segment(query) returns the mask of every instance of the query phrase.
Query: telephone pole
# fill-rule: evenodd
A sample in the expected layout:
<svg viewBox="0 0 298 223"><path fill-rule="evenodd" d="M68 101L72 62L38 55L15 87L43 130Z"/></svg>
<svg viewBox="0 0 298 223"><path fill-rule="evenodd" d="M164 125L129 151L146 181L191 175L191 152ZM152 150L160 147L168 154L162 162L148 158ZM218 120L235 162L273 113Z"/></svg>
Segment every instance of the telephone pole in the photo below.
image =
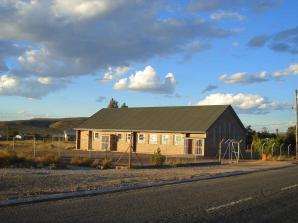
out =
<svg viewBox="0 0 298 223"><path fill-rule="evenodd" d="M298 90L296 90L295 93L295 100L296 108L295 106L296 112L296 160L298 160Z"/></svg>

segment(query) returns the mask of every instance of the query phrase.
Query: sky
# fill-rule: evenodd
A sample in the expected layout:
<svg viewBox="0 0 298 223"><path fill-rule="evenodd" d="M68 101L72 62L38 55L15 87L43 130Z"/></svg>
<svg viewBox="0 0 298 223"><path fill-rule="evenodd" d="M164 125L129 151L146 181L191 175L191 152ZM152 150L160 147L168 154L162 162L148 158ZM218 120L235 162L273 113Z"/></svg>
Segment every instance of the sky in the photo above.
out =
<svg viewBox="0 0 298 223"><path fill-rule="evenodd" d="M272 131L278 129L282 132L295 123L294 92L298 87L298 2L293 0L190 0L186 1L164 0L41 0L0 0L0 120L13 120L39 118L86 117L106 106L112 97L121 104L125 102L129 107L158 106L177 106L223 104L231 104L244 124L258 130L265 127Z"/></svg>

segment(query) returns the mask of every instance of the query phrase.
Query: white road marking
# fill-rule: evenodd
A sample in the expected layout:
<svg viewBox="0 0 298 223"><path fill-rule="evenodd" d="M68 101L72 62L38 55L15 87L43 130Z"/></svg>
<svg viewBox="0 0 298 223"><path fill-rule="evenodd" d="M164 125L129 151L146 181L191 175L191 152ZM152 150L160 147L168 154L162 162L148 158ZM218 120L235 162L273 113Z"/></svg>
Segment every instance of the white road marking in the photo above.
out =
<svg viewBox="0 0 298 223"><path fill-rule="evenodd" d="M253 199L252 197L249 197L242 199L228 203L224 204L214 207L206 209L207 212L210 212L215 211L219 209L228 207L236 205L240 203L248 201Z"/></svg>
<svg viewBox="0 0 298 223"><path fill-rule="evenodd" d="M284 187L279 190L283 191L288 190L298 187L298 184L296 184L286 187Z"/></svg>

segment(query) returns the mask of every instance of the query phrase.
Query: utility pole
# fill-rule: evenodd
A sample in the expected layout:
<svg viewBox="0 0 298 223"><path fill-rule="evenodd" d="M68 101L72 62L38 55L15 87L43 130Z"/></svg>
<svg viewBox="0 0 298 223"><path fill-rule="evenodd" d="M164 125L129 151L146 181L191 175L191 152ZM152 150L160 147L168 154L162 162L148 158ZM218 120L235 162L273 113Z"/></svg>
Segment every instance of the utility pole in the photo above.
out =
<svg viewBox="0 0 298 223"><path fill-rule="evenodd" d="M296 108L295 106L296 110L296 160L298 160L298 90L296 90L295 93L295 100Z"/></svg>

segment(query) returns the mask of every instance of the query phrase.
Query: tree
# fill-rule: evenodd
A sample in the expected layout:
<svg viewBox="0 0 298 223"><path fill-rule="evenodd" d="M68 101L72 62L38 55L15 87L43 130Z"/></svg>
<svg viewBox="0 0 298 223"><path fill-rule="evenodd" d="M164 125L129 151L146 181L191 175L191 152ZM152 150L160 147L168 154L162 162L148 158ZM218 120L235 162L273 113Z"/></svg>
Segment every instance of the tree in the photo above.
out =
<svg viewBox="0 0 298 223"><path fill-rule="evenodd" d="M294 146L295 148L295 140L296 142L295 136L296 130L296 126L290 126L287 130L286 136L285 137L285 141L287 144L291 144L293 148Z"/></svg>
<svg viewBox="0 0 298 223"><path fill-rule="evenodd" d="M107 107L108 108L119 108L118 103L118 101L117 101L112 98L111 99Z"/></svg>
<svg viewBox="0 0 298 223"><path fill-rule="evenodd" d="M128 107L125 102L121 105L121 108L128 108Z"/></svg>
<svg viewBox="0 0 298 223"><path fill-rule="evenodd" d="M246 141L249 146L252 142L253 141L253 137L256 133L256 131L252 129L250 125L246 127Z"/></svg>

